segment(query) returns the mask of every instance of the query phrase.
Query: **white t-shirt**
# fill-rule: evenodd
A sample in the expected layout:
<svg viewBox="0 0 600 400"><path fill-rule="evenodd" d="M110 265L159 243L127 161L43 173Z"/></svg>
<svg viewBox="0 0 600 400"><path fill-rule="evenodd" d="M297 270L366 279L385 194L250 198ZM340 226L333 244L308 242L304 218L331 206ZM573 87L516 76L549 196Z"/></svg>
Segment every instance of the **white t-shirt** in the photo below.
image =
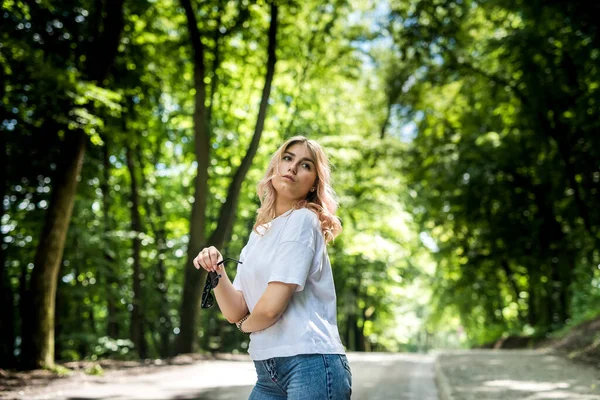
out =
<svg viewBox="0 0 600 400"><path fill-rule="evenodd" d="M336 313L336 296L331 266L317 215L308 208L289 211L271 221L265 234L261 236L252 231L247 245L243 248L240 258L243 264L238 265L237 274L233 282L233 287L242 292L250 313L266 289L268 283L273 281L296 284L297 288L283 314L273 325L262 331L251 333L250 338L249 353L252 360L263 360L274 357L283 357L301 354L344 354L345 350L341 342L337 326Z"/></svg>

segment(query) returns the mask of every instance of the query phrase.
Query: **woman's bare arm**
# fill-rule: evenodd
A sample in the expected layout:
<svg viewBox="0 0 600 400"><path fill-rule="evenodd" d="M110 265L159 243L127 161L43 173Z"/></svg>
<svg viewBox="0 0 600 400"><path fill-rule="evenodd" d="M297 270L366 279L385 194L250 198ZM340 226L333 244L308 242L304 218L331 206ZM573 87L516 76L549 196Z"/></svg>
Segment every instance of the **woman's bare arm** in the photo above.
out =
<svg viewBox="0 0 600 400"><path fill-rule="evenodd" d="M248 308L242 293L234 288L225 271L223 269L222 275L216 288L213 290L218 304L221 311L225 317L230 323L234 323L238 321L248 314Z"/></svg>
<svg viewBox="0 0 600 400"><path fill-rule="evenodd" d="M287 307L298 285L279 282L270 282L267 286L267 288L255 306L252 313L242 324L242 330L245 332L254 332L266 329L275 323L281 316ZM245 314L237 320L239 321L245 315Z"/></svg>

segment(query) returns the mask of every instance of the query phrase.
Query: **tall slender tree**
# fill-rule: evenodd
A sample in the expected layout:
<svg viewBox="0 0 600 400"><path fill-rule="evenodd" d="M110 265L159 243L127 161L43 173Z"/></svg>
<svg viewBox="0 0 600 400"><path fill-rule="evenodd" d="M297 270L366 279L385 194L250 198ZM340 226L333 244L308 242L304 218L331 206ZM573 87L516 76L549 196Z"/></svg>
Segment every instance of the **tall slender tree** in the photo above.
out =
<svg viewBox="0 0 600 400"><path fill-rule="evenodd" d="M14 299L12 287L10 281L9 270L6 258L6 249L7 245L4 242L4 234L0 229L0 290L1 296L0 301L4 306L0 307L0 367L7 368L12 368L16 365L16 361L14 353L15 336L14 313ZM6 150L6 138L5 134L0 134L0 220L5 213L4 200L7 182L6 175L6 163L7 157ZM4 96L0 93L0 99ZM4 89L2 84L0 90Z"/></svg>
<svg viewBox="0 0 600 400"><path fill-rule="evenodd" d="M139 194L140 186L138 182L136 163L135 161L138 157L133 153L137 153L130 144L126 144L126 157L127 165L130 177L130 195L131 231L133 235L132 244L133 271L132 280L132 286L133 292L130 331L131 338L138 353L141 358L147 358L147 348L145 340L144 319L144 305L142 293L142 282L143 278L141 262L141 235L143 231L140 212L140 203Z"/></svg>
<svg viewBox="0 0 600 400"><path fill-rule="evenodd" d="M200 302L201 283L206 273L199 273L193 266L192 260L205 245L212 245L222 248L231 229L242 183L248 171L258 147L263 130L276 63L277 20L278 6L272 2L270 6L270 23L268 33L267 67L260 105L253 137L243 160L237 170L229 187L227 199L220 210L217 227L208 240L205 238L206 220L207 189L210 137L210 122L207 118L206 100L206 87L204 80L206 69L204 65L205 51L194 11L189 0L181 0L186 12L189 36L192 43L194 58L194 78L196 93L194 119L195 145L198 167L195 182L195 200L192 206L191 226L180 314L181 323L177 346L177 353L193 352L194 347Z"/></svg>
<svg viewBox="0 0 600 400"><path fill-rule="evenodd" d="M32 330L22 333L29 338L25 342L30 348L25 348L24 367L50 367L54 365L54 317L57 280L63 253L68 226L71 218L78 180L83 161L87 139L85 132L80 130L66 133L62 146L60 161L53 180L52 195L34 260L34 268L31 276L30 289ZM104 10L98 9L96 18L103 23L94 34L95 44L88 48L86 70L86 78L101 86L116 56L123 25L123 8L124 0L106 0Z"/></svg>

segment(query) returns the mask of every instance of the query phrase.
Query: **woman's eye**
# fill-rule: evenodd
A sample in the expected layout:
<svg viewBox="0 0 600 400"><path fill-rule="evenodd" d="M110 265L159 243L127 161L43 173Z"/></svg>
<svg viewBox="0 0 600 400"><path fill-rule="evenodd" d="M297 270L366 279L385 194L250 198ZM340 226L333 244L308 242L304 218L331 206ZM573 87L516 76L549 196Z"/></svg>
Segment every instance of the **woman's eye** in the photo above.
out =
<svg viewBox="0 0 600 400"><path fill-rule="evenodd" d="M310 165L311 164L305 163L301 165L303 166L303 167L309 170L310 170Z"/></svg>
<svg viewBox="0 0 600 400"><path fill-rule="evenodd" d="M282 160L286 161L290 161L291 159L291 157L287 155L283 156Z"/></svg>

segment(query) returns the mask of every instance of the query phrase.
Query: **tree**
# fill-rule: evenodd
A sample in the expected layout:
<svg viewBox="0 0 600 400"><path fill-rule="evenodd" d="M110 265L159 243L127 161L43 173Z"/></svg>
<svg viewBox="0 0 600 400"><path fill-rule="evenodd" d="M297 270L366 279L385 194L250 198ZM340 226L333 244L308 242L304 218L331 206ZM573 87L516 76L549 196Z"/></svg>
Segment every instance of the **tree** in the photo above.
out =
<svg viewBox="0 0 600 400"><path fill-rule="evenodd" d="M264 86L255 129L250 145L242 162L238 168L229 187L227 199L220 211L217 227L207 241L205 238L206 206L210 140L210 122L207 118L207 112L205 103L206 95L204 55L205 51L194 12L189 0L181 0L186 13L189 33L193 48L194 60L194 77L196 92L194 122L196 157L199 164L195 181L195 192L192 210L190 235L185 272L184 289L180 308L181 322L181 332L178 338L178 353L192 352L197 324L197 315L199 310L202 278L206 276L195 271L192 261L203 246L212 245L222 248L231 229L242 182L251 164L257 149L263 129L276 62L277 17L278 9L274 2L270 6L270 24L268 34L267 67Z"/></svg>
<svg viewBox="0 0 600 400"><path fill-rule="evenodd" d="M595 156L595 136L589 134L597 124L588 119L582 106L591 94L585 90L584 79L597 80L596 73L590 75L575 65L588 65L592 50L583 43L596 41L595 31L579 5L570 10L551 1L541 4L472 1L448 3L444 8L433 2L394 3L390 28L399 56L403 81L408 66L410 84L404 87L397 103L397 118L416 121L417 135L407 157L405 172L416 195L414 202L417 218L436 243L435 253L439 263L435 288L437 309L456 307L473 343L484 343L508 332L527 331L542 335L569 322L573 314L574 286L580 285L590 294L590 280L577 282L576 276L595 262L587 247L597 240L597 220L588 191L597 190L591 182L594 173L587 162L577 163ZM573 26L578 27L585 39L573 34Z"/></svg>
<svg viewBox="0 0 600 400"><path fill-rule="evenodd" d="M54 321L56 285L68 227L72 212L78 177L82 166L87 138L83 130L67 133L61 148L61 161L57 168L53 187L52 196L36 253L30 286L32 314L32 330L26 334L30 337L26 343L31 346L26 361L28 367L46 366L51 368L54 364ZM98 30L93 37L97 40L96 45L88 50L88 62L85 75L89 81L101 84L108 72L110 66L116 56L121 31L123 27L123 0L118 0L106 1L106 17L101 18L103 31Z"/></svg>

